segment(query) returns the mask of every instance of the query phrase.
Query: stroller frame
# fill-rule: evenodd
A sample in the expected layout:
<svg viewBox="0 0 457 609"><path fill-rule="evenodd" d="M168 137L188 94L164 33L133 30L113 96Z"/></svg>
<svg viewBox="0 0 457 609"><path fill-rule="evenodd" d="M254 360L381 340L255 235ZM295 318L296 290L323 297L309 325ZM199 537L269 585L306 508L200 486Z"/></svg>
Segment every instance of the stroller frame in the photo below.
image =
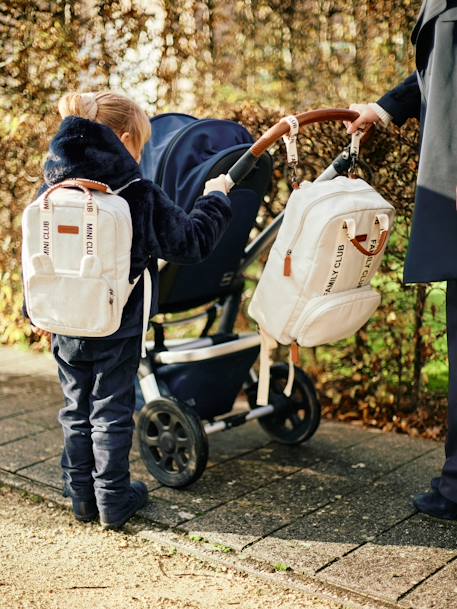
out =
<svg viewBox="0 0 457 609"><path fill-rule="evenodd" d="M241 299L242 288L226 297L224 304L211 305L202 313L174 321L165 321L162 326L191 323L206 318L207 328L215 321L216 314L220 315L219 333L214 336L202 336L196 339L175 339L156 342L146 342L147 356L141 360L138 375L140 386L146 405L141 409L137 424L141 455L149 471L163 484L177 488L187 486L199 478L205 469L208 455L207 437L257 419L263 428L273 439L286 444L297 444L309 439L316 431L320 421L320 405L312 379L297 367L293 393L298 390L298 402L291 405L291 398L284 397L280 390L270 396L270 405L256 407L256 373L250 363L248 376L240 385L245 391L251 408L242 412L223 411L220 416L206 416L204 425L192 406L174 398L158 377L159 369L212 362L222 358L248 357L254 363L260 348L260 337L256 332L238 336L232 334ZM289 131L289 123L282 119L256 142L236 163L228 172L227 181L232 185L240 182L255 166L259 158L271 144ZM238 273L243 273L273 242L281 226L284 211L274 221L246 246ZM357 151L347 146L315 181L330 180L349 171L356 161ZM332 120L354 121L358 113L343 110L321 110L303 113L296 117L300 124ZM284 364L274 364L271 370L272 380L281 381L283 388L288 369ZM295 416L299 406L305 409L305 421L290 428L285 423ZM159 269L167 263L160 262Z"/></svg>

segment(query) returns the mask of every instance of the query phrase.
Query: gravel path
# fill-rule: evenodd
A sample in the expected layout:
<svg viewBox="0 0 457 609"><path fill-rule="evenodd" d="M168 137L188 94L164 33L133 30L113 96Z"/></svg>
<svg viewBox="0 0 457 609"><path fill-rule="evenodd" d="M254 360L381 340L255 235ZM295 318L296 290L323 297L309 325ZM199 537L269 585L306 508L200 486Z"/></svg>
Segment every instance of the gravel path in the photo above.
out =
<svg viewBox="0 0 457 609"><path fill-rule="evenodd" d="M175 552L171 552L128 533L102 531L97 524L84 525L77 523L70 513L58 507L15 492L0 486L0 609L7 609L131 609L229 609L238 607L245 609L342 609L341 605L336 605L307 597L294 591L289 591L230 569L215 566Z"/></svg>

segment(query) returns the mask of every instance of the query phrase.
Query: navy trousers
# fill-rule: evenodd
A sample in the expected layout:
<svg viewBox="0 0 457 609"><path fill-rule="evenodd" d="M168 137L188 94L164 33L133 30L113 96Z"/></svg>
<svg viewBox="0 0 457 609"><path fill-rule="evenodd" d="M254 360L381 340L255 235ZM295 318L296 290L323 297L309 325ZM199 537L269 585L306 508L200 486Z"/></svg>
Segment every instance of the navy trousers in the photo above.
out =
<svg viewBox="0 0 457 609"><path fill-rule="evenodd" d="M457 280L448 280L447 285L446 305L447 321L447 333L449 368L448 414L448 431L445 450L446 460L442 471L442 475L439 489L442 495L452 501L457 502Z"/></svg>
<svg viewBox="0 0 457 609"><path fill-rule="evenodd" d="M123 508L128 499L130 483L129 466L129 455L134 427L133 416L135 405L134 381L139 364L141 347L141 336L113 339L93 339L87 340L57 335L53 336L53 352L58 365L59 376L66 403L59 413L59 420L63 428L64 448L61 461L65 485L72 495L84 500L96 498L99 509L113 513Z"/></svg>

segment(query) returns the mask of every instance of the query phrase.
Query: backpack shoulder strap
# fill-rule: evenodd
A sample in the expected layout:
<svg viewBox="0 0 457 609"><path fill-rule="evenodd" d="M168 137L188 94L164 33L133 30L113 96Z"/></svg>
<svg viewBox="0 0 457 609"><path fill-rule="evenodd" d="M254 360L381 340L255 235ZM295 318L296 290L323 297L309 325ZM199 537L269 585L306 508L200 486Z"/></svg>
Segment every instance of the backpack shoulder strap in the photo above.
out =
<svg viewBox="0 0 457 609"><path fill-rule="evenodd" d="M118 194L120 193L132 184L136 182L141 181L141 178L135 178L119 188L112 191L114 194Z"/></svg>

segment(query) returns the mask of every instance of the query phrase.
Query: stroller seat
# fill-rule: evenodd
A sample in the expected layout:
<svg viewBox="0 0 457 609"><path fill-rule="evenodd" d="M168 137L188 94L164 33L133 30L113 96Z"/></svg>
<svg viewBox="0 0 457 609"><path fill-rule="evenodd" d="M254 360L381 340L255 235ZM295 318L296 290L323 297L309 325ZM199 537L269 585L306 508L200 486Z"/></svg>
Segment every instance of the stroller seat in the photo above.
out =
<svg viewBox="0 0 457 609"><path fill-rule="evenodd" d="M252 144L252 137L244 127L231 121L210 119L198 120L187 115L175 114L164 114L151 119L153 137L144 152L141 168L145 176L159 184L176 204L190 212L196 200L202 193L206 180L227 172ZM258 168L229 193L233 216L230 225L213 253L202 263L190 265L167 264L160 272L159 313L186 311L234 293L241 288L239 269L249 237L263 199L271 184L272 163L269 154L259 158Z"/></svg>

